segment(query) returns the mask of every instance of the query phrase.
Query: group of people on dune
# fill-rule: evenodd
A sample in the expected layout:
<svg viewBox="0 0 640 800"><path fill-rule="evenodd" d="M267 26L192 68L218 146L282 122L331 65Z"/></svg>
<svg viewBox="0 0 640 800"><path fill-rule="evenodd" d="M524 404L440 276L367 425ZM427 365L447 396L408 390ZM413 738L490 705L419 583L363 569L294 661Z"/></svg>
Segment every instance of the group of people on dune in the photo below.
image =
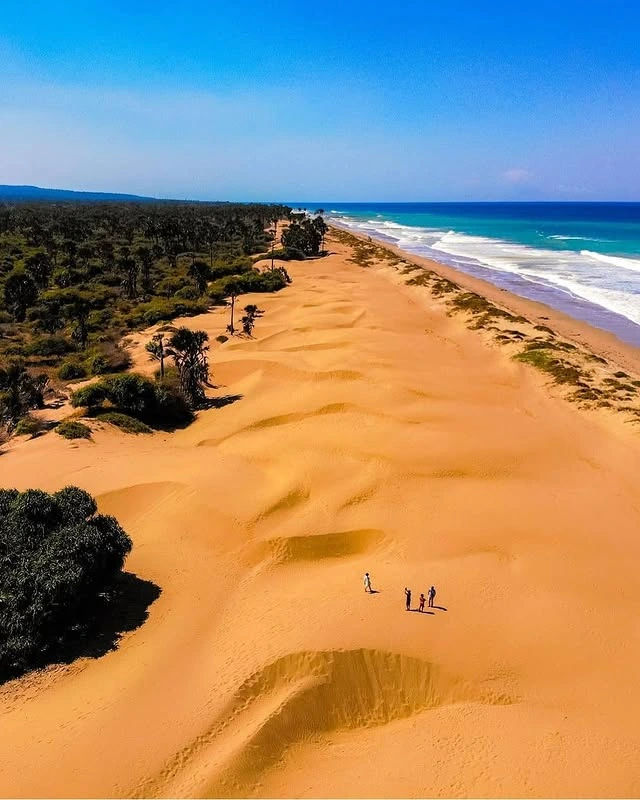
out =
<svg viewBox="0 0 640 800"><path fill-rule="evenodd" d="M370 574L366 572L363 580L365 592L373 593L373 592ZM411 589L405 587L404 591L406 600L406 611L412 611L411 606L412 594ZM429 608L433 608L436 591L435 587L432 585L428 591L428 604ZM423 593L420 594L418 611L423 612L427 598Z"/></svg>

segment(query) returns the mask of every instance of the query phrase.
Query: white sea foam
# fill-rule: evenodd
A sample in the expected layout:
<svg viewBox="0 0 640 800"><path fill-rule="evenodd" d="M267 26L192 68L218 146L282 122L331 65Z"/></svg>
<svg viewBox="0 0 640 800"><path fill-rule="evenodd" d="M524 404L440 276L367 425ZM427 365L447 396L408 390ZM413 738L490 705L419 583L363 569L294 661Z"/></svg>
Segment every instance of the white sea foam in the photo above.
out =
<svg viewBox="0 0 640 800"><path fill-rule="evenodd" d="M568 241L572 240L581 241L588 241L601 243L605 243L611 241L609 240L583 236L556 235L550 235L546 237L551 240Z"/></svg>
<svg viewBox="0 0 640 800"><path fill-rule="evenodd" d="M586 256L598 262L620 268L636 272L640 272L640 260L632 259L627 257L611 256L598 253L587 250L582 250L581 255Z"/></svg>

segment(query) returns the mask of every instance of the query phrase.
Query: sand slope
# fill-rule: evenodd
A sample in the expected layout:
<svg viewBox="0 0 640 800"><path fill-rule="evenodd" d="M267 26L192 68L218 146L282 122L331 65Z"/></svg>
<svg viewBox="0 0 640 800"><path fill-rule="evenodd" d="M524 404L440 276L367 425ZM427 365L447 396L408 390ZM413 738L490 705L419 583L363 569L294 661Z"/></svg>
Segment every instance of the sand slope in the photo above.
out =
<svg viewBox="0 0 640 800"><path fill-rule="evenodd" d="M206 412L187 430L144 438L98 430L92 442L68 443L53 434L19 446L0 459L1 485L56 489L72 482L98 495L101 510L115 514L135 540L126 569L162 589L143 626L125 635L117 651L13 682L0 689L0 794L14 796L632 796L640 793L637 671L640 645L637 563L640 556L640 438L632 427L616 432L545 391L540 376L487 345L478 334L389 281L383 272L351 264L339 253L319 262L290 266L295 283L277 296L249 298L266 310L252 342L238 338L211 349L216 395L234 401ZM405 613L403 586L425 592L433 582L438 589L434 614ZM224 331L225 316L219 311L189 322L215 336ZM368 569L378 594L365 595L361 580ZM141 338L136 358L145 365Z"/></svg>

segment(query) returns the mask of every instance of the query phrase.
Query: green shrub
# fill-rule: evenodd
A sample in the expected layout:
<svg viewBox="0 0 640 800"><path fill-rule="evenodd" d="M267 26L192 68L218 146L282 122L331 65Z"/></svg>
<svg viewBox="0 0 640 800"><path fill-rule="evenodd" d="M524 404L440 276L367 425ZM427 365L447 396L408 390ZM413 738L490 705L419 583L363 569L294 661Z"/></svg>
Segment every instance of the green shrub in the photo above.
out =
<svg viewBox="0 0 640 800"><path fill-rule="evenodd" d="M95 355L89 362L89 368L92 375L103 375L107 374L111 371L109 365L107 361L104 357L100 355Z"/></svg>
<svg viewBox="0 0 640 800"><path fill-rule="evenodd" d="M18 422L15 429L15 433L18 435L28 435L33 438L39 434L43 429L43 425L42 421L34 417L27 415Z"/></svg>
<svg viewBox="0 0 640 800"><path fill-rule="evenodd" d="M57 373L58 377L62 380L72 380L87 377L87 371L84 365L76 361L67 361L62 364Z"/></svg>
<svg viewBox="0 0 640 800"><path fill-rule="evenodd" d="M170 320L179 316L193 316L208 311L209 304L206 299L198 300L187 300L174 297L170 298L157 298L147 303L141 303L125 317L126 323L130 328L141 327L147 327L164 320Z"/></svg>
<svg viewBox="0 0 640 800"><path fill-rule="evenodd" d="M181 289L189 284L188 278L184 277L168 276L160 281L157 288L157 293L167 298L172 297Z"/></svg>
<svg viewBox="0 0 640 800"><path fill-rule="evenodd" d="M216 262L210 272L210 280L217 280L225 277L242 274L252 269L252 263L250 259L244 258L225 259L224 263Z"/></svg>
<svg viewBox="0 0 640 800"><path fill-rule="evenodd" d="M97 375L105 375L123 371L129 368L131 364L131 359L129 354L117 343L107 339L91 349L87 355L88 364L92 374Z"/></svg>
<svg viewBox="0 0 640 800"><path fill-rule="evenodd" d="M227 341L228 341L229 336L228 338L226 335L220 335L216 337L216 341L222 344L223 343Z"/></svg>
<svg viewBox="0 0 640 800"><path fill-rule="evenodd" d="M278 291L286 286L287 282L283 270L279 269L261 271L252 270L242 274L219 279L211 284L210 291L210 296L217 299L227 297L229 293L229 287L233 285L239 289L241 293L268 293Z"/></svg>
<svg viewBox="0 0 640 800"><path fill-rule="evenodd" d="M195 287L191 286L185 286L175 292L174 297L179 299L186 300L197 300L201 296L199 291Z"/></svg>
<svg viewBox="0 0 640 800"><path fill-rule="evenodd" d="M107 402L119 412L135 417L153 427L173 427L188 423L193 417L184 399L172 381L167 380L156 383L145 377L135 373L128 373L120 375L110 375L73 393L70 400L74 407L87 407L92 414L99 413Z"/></svg>
<svg viewBox="0 0 640 800"><path fill-rule="evenodd" d="M103 412L97 418L99 421L108 423L117 427L123 431L128 433L139 434L146 434L154 432L149 426L137 419L128 415L118 412Z"/></svg>
<svg viewBox="0 0 640 800"><path fill-rule="evenodd" d="M74 439L83 438L87 439L91 437L91 431L89 427L75 420L68 420L60 423L55 430L61 436L67 439Z"/></svg>
<svg viewBox="0 0 640 800"><path fill-rule="evenodd" d="M132 545L131 540L113 517L98 515L95 500L87 493L76 487L68 487L54 494L32 489L23 492L7 489L0 490L0 652L0 679L5 680L54 659L66 644L88 635L92 630L121 570Z"/></svg>
<svg viewBox="0 0 640 800"><path fill-rule="evenodd" d="M30 356L41 356L45 357L56 356L60 356L76 350L76 345L71 341L60 335L53 335L49 336L39 336L32 340L24 349L25 355Z"/></svg>
<svg viewBox="0 0 640 800"><path fill-rule="evenodd" d="M102 382L98 382L87 385L72 393L71 398L71 403L73 407L80 407L95 408L101 406L107 398Z"/></svg>
<svg viewBox="0 0 640 800"><path fill-rule="evenodd" d="M274 260L289 261L295 260L298 261L302 261L306 258L303 251L294 247L287 248L275 249L272 255L270 252L259 260L270 260L273 256Z"/></svg>

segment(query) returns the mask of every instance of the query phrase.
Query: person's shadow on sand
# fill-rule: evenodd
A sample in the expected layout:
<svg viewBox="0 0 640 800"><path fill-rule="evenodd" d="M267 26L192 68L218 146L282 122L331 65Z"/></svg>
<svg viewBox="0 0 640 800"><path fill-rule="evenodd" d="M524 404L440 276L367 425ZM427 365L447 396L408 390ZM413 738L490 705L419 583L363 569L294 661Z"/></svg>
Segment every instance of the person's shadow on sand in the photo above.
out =
<svg viewBox="0 0 640 800"><path fill-rule="evenodd" d="M434 615L434 611L425 610L421 611L417 608L409 609L409 611L413 613L417 613L425 615Z"/></svg>

